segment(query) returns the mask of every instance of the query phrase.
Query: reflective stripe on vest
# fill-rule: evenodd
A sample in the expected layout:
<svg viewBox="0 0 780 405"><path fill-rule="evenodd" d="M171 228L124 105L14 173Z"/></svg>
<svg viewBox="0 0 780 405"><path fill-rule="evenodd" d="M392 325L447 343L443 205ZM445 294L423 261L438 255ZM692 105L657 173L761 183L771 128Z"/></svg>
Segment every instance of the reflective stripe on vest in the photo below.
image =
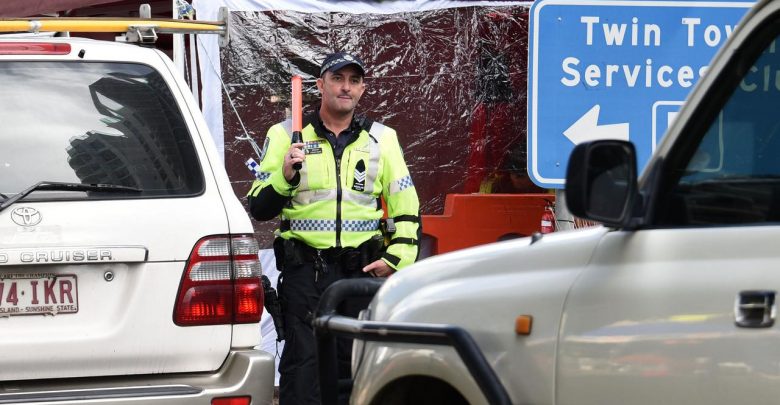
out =
<svg viewBox="0 0 780 405"><path fill-rule="evenodd" d="M366 194L354 192L347 191L342 193L342 202L352 202L357 204L361 206L372 207L377 207L377 198L371 194Z"/></svg>
<svg viewBox="0 0 780 405"><path fill-rule="evenodd" d="M369 141L369 161L366 170L366 179L364 192L367 194L372 194L374 190L374 184L378 174L380 157L381 155L380 141L386 127L382 124L374 121L369 131L370 140Z"/></svg>
<svg viewBox="0 0 780 405"><path fill-rule="evenodd" d="M290 219L290 231L321 231L328 232L336 230L336 220L328 219ZM368 232L378 230L380 221L378 220L343 220L341 223L341 232Z"/></svg>
<svg viewBox="0 0 780 405"><path fill-rule="evenodd" d="M336 200L337 189L331 189L329 190L322 190L300 191L296 193L292 200L293 205L306 205L317 202L327 200ZM342 194L342 202L353 202L361 206L374 207L376 206L376 197L370 194L364 194L345 190Z"/></svg>
<svg viewBox="0 0 780 405"><path fill-rule="evenodd" d="M306 165L303 165L301 170L299 171L300 177L299 188L304 189L308 189L308 178ZM292 129L292 119L287 119L281 123L282 128L283 128L290 140L292 145L293 130Z"/></svg>
<svg viewBox="0 0 780 405"><path fill-rule="evenodd" d="M281 125L287 134L290 138L292 141L292 131L293 133L292 126L292 119L287 119L281 123Z"/></svg>
<svg viewBox="0 0 780 405"><path fill-rule="evenodd" d="M307 205L316 202L326 200L335 200L337 192L334 188L329 190L320 190L302 191L298 191L295 195L292 200L293 205Z"/></svg>

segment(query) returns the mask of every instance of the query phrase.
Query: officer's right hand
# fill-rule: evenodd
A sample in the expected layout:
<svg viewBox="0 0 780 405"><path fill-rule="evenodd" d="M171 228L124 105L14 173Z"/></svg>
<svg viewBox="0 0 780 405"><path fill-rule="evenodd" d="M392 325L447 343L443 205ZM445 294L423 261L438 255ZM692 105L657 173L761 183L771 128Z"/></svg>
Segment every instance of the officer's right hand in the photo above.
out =
<svg viewBox="0 0 780 405"><path fill-rule="evenodd" d="M293 179L296 173L292 166L296 163L305 161L305 155L303 149L304 143L293 143L288 150L284 157L283 172L285 178L289 183Z"/></svg>
<svg viewBox="0 0 780 405"><path fill-rule="evenodd" d="M371 275L375 277L388 277L396 271L388 265L383 259L379 259L363 267L363 272Z"/></svg>

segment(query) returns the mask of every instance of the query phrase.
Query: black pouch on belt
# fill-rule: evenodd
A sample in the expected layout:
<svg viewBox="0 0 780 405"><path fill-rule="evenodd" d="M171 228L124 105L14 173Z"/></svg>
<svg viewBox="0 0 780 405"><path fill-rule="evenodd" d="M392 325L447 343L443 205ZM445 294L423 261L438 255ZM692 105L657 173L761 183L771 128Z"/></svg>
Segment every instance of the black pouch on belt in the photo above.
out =
<svg viewBox="0 0 780 405"><path fill-rule="evenodd" d="M295 240L284 240L285 264L290 267L296 267L301 265L306 262L306 251L308 247L302 242Z"/></svg>
<svg viewBox="0 0 780 405"><path fill-rule="evenodd" d="M344 273L347 274L354 274L360 272L364 266L361 259L361 249L353 249L345 249L343 253L341 254L340 259Z"/></svg>
<svg viewBox="0 0 780 405"><path fill-rule="evenodd" d="M276 237L273 243L273 247L276 265L277 270L281 272L284 270L285 260L286 255L284 247L285 238L284 240L282 237Z"/></svg>
<svg viewBox="0 0 780 405"><path fill-rule="evenodd" d="M302 247L297 245L301 243L293 240L288 240L278 236L274 241L273 246L277 268L280 272L293 267L299 266L304 263L303 256Z"/></svg>
<svg viewBox="0 0 780 405"><path fill-rule="evenodd" d="M359 249L362 266L365 266L375 261L380 259L384 250L385 245L385 241L383 235L374 235L367 241L362 244Z"/></svg>

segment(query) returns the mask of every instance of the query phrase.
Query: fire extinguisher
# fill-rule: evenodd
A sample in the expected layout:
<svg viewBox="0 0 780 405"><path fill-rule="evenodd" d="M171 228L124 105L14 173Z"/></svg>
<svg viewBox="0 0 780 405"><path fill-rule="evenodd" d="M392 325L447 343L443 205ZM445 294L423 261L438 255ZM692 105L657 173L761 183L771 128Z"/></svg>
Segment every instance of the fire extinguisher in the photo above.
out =
<svg viewBox="0 0 780 405"><path fill-rule="evenodd" d="M554 208L548 204L545 208L543 213L541 217L540 232L543 234L551 233L555 231L555 224L556 218L555 220Z"/></svg>

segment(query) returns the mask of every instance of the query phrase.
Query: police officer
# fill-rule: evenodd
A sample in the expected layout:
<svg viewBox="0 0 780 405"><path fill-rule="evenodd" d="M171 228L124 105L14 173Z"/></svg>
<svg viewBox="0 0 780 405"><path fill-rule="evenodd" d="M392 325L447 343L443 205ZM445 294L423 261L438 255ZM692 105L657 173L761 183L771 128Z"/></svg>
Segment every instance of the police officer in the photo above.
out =
<svg viewBox="0 0 780 405"><path fill-rule="evenodd" d="M316 357L316 345L311 323L320 295L328 286L339 279L372 276L384 277L414 262L418 251L419 201L394 129L355 114L355 108L365 89L365 67L360 59L347 53L337 52L327 56L321 66L317 86L322 98L319 110L304 118L301 143L292 143L291 119L275 125L268 131L259 166L259 175L248 193L251 215L259 221L282 216L274 247L281 273L279 292L284 322L286 340L279 367L281 405L319 403ZM339 373L341 378L349 377L349 359L351 342L339 344ZM385 244L379 224L383 214L380 198L384 198L388 213L389 243ZM356 316L363 304L344 309L348 315ZM296 171L292 165L302 162L301 170Z"/></svg>

